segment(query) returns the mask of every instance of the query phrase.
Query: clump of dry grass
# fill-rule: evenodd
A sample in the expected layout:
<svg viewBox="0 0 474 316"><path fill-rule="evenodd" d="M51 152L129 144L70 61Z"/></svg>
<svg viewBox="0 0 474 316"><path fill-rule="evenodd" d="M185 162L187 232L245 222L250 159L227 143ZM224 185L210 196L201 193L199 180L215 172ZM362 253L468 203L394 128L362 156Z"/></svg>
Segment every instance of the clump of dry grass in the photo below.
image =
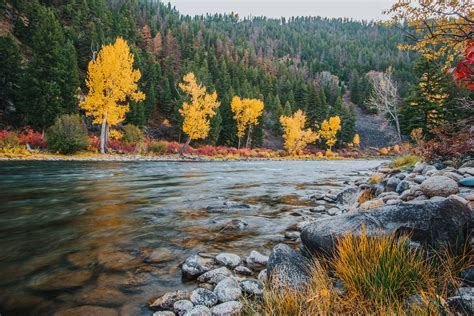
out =
<svg viewBox="0 0 474 316"><path fill-rule="evenodd" d="M410 154L405 154L407 155L400 156L396 158L390 163L390 167L393 168L399 168L397 169L408 167L412 167L418 162L422 161L422 158L418 156Z"/></svg>
<svg viewBox="0 0 474 316"><path fill-rule="evenodd" d="M421 250L417 250L410 246L408 237L391 236L370 236L363 230L360 236L347 235L339 239L334 256L330 258L320 258L312 264L311 280L305 289L294 291L289 287L269 288L259 301L246 301L244 315L304 315L343 314L386 314L409 315L441 315L447 307L444 299L458 286L457 276L468 260L453 256L447 252L429 255ZM334 286L336 278L342 280L345 290Z"/></svg>

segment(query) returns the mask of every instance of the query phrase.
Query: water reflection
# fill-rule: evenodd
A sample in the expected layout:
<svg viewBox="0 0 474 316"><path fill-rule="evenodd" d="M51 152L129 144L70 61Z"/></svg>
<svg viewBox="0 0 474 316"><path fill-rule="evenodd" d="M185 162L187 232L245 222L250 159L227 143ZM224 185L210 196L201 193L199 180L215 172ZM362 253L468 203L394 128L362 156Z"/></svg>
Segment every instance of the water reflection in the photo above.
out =
<svg viewBox="0 0 474 316"><path fill-rule="evenodd" d="M324 162L241 162L195 163L143 162L138 163L54 162L1 162L0 167L0 286L0 314L51 315L57 310L91 303L112 307L119 311L146 315L150 313L144 306L147 300L165 291L194 285L182 281L179 265L186 257L199 251L211 252L230 251L243 255L253 248L268 252L275 243L282 240L285 228L308 214L308 207L314 205L309 196L336 188L352 177L362 176L367 168L378 166L379 161L328 161Z"/></svg>

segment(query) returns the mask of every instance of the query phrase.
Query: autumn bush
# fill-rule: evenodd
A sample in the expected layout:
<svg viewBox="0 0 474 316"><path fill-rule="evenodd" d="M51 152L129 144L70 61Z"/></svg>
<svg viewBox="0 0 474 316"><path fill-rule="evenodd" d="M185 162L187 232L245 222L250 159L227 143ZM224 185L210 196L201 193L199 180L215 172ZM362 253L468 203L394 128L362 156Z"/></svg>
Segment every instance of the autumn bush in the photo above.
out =
<svg viewBox="0 0 474 316"><path fill-rule="evenodd" d="M46 140L49 147L56 152L63 153L73 153L78 151L88 149L89 141L86 126L80 115L71 114L73 115L63 115L57 118L53 126L48 129L46 136Z"/></svg>
<svg viewBox="0 0 474 316"><path fill-rule="evenodd" d="M140 128L134 125L130 124L128 124L123 128L121 141L125 144L136 144L144 140L144 136L143 133Z"/></svg>
<svg viewBox="0 0 474 316"><path fill-rule="evenodd" d="M27 143L31 148L38 149L46 149L47 145L46 140L44 134L37 132L30 128L28 128L20 134L18 136L21 143L22 144L26 145Z"/></svg>
<svg viewBox="0 0 474 316"><path fill-rule="evenodd" d="M25 147L25 146L21 144L20 140L16 133L9 131L4 130L0 132L0 155L7 157L12 157L18 155L23 155L28 154L28 152Z"/></svg>
<svg viewBox="0 0 474 316"><path fill-rule="evenodd" d="M163 155L167 153L167 149L168 147L166 142L160 141L151 141L148 145L148 150L151 154L152 153L159 155Z"/></svg>

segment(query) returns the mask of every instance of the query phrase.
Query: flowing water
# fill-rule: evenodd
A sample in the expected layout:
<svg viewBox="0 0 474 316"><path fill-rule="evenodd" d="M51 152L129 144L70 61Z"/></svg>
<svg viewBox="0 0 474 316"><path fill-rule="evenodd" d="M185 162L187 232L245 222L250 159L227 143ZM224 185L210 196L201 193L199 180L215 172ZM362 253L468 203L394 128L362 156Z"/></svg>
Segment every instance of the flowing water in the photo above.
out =
<svg viewBox="0 0 474 316"><path fill-rule="evenodd" d="M188 256L200 252L233 252L244 256L254 249L269 254L273 245L284 240L284 232L288 225L301 221L305 216L314 216L308 209L316 204L310 197L316 194L338 189L347 181L367 175L369 169L380 165L380 161L244 161L238 162L0 162L0 315L50 315L58 310L81 305L99 305L113 307L123 315L152 315L145 305L148 300L166 291L194 286L194 282L187 282L181 279L180 263ZM232 229L233 224L240 224L242 229Z"/></svg>

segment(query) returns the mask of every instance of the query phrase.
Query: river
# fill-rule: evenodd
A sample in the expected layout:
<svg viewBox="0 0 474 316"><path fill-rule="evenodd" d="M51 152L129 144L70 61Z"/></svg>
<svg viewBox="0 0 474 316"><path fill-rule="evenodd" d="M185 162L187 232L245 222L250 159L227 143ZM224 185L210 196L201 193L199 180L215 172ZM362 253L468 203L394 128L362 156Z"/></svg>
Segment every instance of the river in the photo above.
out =
<svg viewBox="0 0 474 316"><path fill-rule="evenodd" d="M182 280L179 264L189 255L199 252L215 253L225 251L244 255L255 249L268 254L274 244L283 241L285 228L307 216L312 216L308 209L316 203L309 198L313 195L342 187L345 182L367 175L370 169L379 165L381 161L253 161L217 162L0 162L0 315L50 315L59 310L74 306L95 304L114 307L123 315L152 314L145 306L147 300L168 290L190 287L195 284ZM232 220L246 226L241 230L226 229Z"/></svg>

